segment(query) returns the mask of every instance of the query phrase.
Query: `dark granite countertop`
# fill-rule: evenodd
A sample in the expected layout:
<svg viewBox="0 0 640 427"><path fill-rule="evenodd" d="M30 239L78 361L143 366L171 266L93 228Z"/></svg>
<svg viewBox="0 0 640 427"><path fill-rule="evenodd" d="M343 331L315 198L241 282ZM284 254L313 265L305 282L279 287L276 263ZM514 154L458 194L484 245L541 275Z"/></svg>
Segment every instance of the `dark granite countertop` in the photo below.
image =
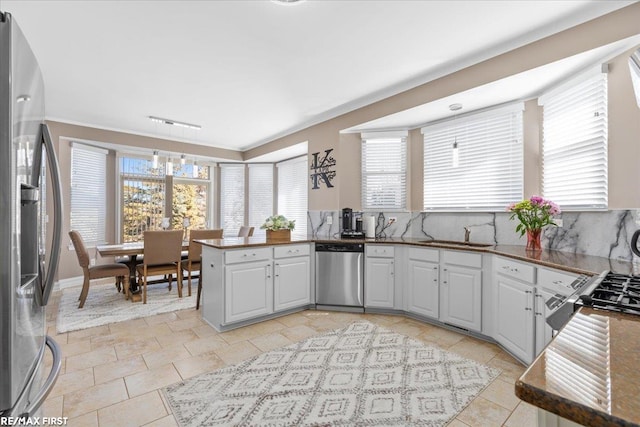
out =
<svg viewBox="0 0 640 427"><path fill-rule="evenodd" d="M640 353L640 316L605 311L588 308L581 308L532 364L516 383L516 394L519 398L536 406L586 426L640 426L640 372L637 368L637 360Z"/></svg>
<svg viewBox="0 0 640 427"><path fill-rule="evenodd" d="M510 245L492 245L484 247L470 246L459 244L433 243L425 243L425 239L411 238L357 239L345 239L326 237L300 236L292 235L290 241L284 242L267 242L266 237L230 238L199 241L204 245L220 249L237 249L249 247L318 242L344 242L374 244L404 244L416 246L461 250L495 254L523 261L579 274L599 274L603 271L608 270L623 274L633 274L633 266L631 262L568 252L545 250L538 252L527 251L524 246Z"/></svg>

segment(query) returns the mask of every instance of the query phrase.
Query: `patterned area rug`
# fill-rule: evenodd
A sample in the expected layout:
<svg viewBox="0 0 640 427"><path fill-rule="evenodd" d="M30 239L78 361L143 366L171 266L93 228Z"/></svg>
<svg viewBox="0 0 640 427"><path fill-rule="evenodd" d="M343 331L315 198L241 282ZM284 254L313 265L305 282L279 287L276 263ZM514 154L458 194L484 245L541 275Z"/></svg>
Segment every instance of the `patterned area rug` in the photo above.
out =
<svg viewBox="0 0 640 427"><path fill-rule="evenodd" d="M398 426L402 425L439 426L445 425L454 417L498 375L500 371L412 339L367 322L356 322L347 327L263 354L233 366L197 376L165 388L163 392L172 408L174 416L181 426L302 426L323 425Z"/></svg>
<svg viewBox="0 0 640 427"><path fill-rule="evenodd" d="M59 305L59 310L57 318L57 332L61 333L130 320L153 315L191 308L195 308L197 284L197 279L192 285L192 297L188 296L186 281L183 290L183 298L178 297L175 280L170 293L167 284L162 283L148 286L147 291L147 305L140 302L132 303L131 300L126 300L123 293L118 293L114 284L94 285L90 287L88 296L82 309L78 308L78 299L81 291L80 287L64 290Z"/></svg>

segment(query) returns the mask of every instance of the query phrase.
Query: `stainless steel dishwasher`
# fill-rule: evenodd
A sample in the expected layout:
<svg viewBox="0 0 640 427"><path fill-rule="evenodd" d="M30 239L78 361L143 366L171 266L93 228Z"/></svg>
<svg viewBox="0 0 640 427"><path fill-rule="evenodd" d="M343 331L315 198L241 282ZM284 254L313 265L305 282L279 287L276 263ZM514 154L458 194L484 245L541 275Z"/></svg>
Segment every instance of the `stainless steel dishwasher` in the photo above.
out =
<svg viewBox="0 0 640 427"><path fill-rule="evenodd" d="M364 311L364 305L363 288L364 244L358 243L316 243L315 250L316 262L315 266L316 302L318 308L324 308L353 311Z"/></svg>

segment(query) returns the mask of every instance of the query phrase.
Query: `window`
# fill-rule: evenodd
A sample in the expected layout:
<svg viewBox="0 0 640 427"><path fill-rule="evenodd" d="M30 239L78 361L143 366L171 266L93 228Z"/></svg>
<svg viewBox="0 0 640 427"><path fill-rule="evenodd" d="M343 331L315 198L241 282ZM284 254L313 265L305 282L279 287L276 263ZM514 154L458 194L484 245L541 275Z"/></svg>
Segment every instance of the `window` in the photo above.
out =
<svg viewBox="0 0 640 427"><path fill-rule="evenodd" d="M406 209L406 197L407 187L406 183L407 167L407 144L406 140L407 132L397 133L374 133L362 135L362 210L402 210Z"/></svg>
<svg viewBox="0 0 640 427"><path fill-rule="evenodd" d="M307 234L308 185L309 173L308 175L307 156L297 158L275 164L278 172L278 191L277 214L284 215L287 219L296 221L293 233L303 235Z"/></svg>
<svg viewBox="0 0 640 427"><path fill-rule="evenodd" d="M459 211L503 211L508 204L523 199L523 143L522 139L523 123L522 113L523 104L519 103L423 127L424 143L424 210Z"/></svg>
<svg viewBox="0 0 640 427"><path fill-rule="evenodd" d="M599 70L594 70L562 86L540 98L539 102L543 107L542 184L544 197L553 200L563 209L606 209L608 204L607 161L607 76Z"/></svg>
<svg viewBox="0 0 640 427"><path fill-rule="evenodd" d="M230 237L236 236L241 226L244 225L245 205L245 164L221 164L220 193L220 220L221 226L224 230L224 237Z"/></svg>
<svg viewBox="0 0 640 427"><path fill-rule="evenodd" d="M71 202L70 223L71 229L79 232L87 246L93 246L105 242L106 192L106 168L107 150L79 144L74 142L71 147Z"/></svg>
<svg viewBox="0 0 640 427"><path fill-rule="evenodd" d="M249 177L248 190L249 195L248 202L249 206L248 213L248 225L255 227L254 231L254 235L264 235L266 231L259 228L269 216L273 215L273 185L274 169L273 164L248 164Z"/></svg>
<svg viewBox="0 0 640 427"><path fill-rule="evenodd" d="M122 156L119 160L121 204L121 242L141 241L145 230L162 230L162 220L167 216L170 220L169 226L174 229L183 229L183 219L189 219L189 229L197 229L208 228L210 215L209 201L211 184L209 166L174 163L172 168L173 175L165 175L164 164L157 168L153 168L152 161L148 159Z"/></svg>

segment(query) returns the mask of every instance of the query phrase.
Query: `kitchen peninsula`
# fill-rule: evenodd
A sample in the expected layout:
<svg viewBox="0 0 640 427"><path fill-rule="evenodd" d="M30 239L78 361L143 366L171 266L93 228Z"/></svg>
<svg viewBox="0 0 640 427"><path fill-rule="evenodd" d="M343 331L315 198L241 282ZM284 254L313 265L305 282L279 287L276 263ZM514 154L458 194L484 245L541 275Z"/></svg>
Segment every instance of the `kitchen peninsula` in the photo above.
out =
<svg viewBox="0 0 640 427"><path fill-rule="evenodd" d="M618 314L604 314L583 308L551 343L545 347L551 338L549 333L542 346L534 351L540 355L516 384L516 393L521 399L551 412L540 411L540 418L560 416L580 422L590 419L609 420L628 420L634 425L638 424L636 402L623 399L621 395L634 396L640 391L638 383L624 372L625 361L640 350L640 343L632 332L637 329L640 333L640 322L635 317ZM339 239L306 236L293 237L289 242L271 242L262 237L203 240L203 294L202 315L204 320L219 330L228 330L302 310L315 308L314 263L314 243L343 241ZM605 270L628 274L633 274L633 265L628 262L566 252L544 250L537 253L527 252L523 246L500 245L483 247L454 243L428 243L423 240L402 238L347 240L372 245L394 246L395 250L395 299L393 307L382 309L364 306L365 311L395 313L446 327L452 327L428 316L417 315L410 304L408 285L411 281L407 272L416 250L427 250L440 255L456 253L482 256L482 325L478 330L469 329L467 333L501 345L513 354L517 354L501 341L495 313L501 310L496 304L496 288L501 276L496 276L506 265L517 274L536 270L539 282L564 275L595 275ZM575 393L579 388L574 384L568 384L574 376L565 374L572 371L572 366L554 362L567 360L563 357L553 357L559 344L572 337L570 331L574 324L582 319L608 319L610 342L607 368L610 382L614 387L608 402L585 405ZM613 416L607 415L603 405L616 409ZM591 360L584 366L602 366L601 361ZM527 365L533 358L518 357ZM559 386L566 394L557 395ZM627 352L631 345L635 351Z"/></svg>

